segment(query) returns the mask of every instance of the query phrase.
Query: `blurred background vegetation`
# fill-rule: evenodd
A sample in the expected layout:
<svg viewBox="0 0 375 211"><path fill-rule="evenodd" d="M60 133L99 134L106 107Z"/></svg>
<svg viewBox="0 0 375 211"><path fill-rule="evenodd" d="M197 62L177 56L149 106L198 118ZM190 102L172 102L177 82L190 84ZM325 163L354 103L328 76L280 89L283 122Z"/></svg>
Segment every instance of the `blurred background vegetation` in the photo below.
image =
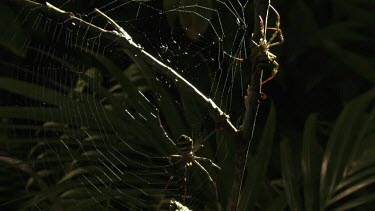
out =
<svg viewBox="0 0 375 211"><path fill-rule="evenodd" d="M198 104L194 93L174 85L173 81L158 73L153 66L138 61L135 66L133 57L103 38L89 44L97 51L87 51L88 47L66 42L75 36L98 37L94 34L65 30L64 22L13 2L5 0L0 2L0 120L0 207L5 210L112 210L165 209L163 203L171 197L183 202L183 180L174 182L165 190L171 175L180 178L185 174L183 166L170 166L168 160L159 157L177 154L172 146L165 142L156 117L159 109L163 125L174 140L182 134L192 135L196 139L204 137L215 129L215 124L206 114L205 108ZM269 98L262 101L240 202L240 210L375 210L375 87L375 32L371 29L375 19L375 2L370 0L347 0L311 1L297 0L275 1L271 4L280 12L285 42L282 46L269 50L278 56L279 70L277 77L262 88ZM163 52L162 60L172 66L209 97L212 85L224 93L228 91L223 82L213 80L218 67L215 48L210 48L210 39L217 43L217 37L206 20L186 13L159 13L175 7L197 4L218 10L226 36L222 43L223 50L228 51L239 42L232 31L241 31L249 43L252 31L253 3L249 1L244 10L248 26L239 30L230 13L219 1L146 1L140 5L151 5L138 14L139 1L115 9L107 14L119 23L134 39L153 55ZM220 132L208 140L197 155L210 158L223 169L219 172L206 166L218 186L219 202L215 200L207 180L199 169L189 168L187 207L195 210L224 208L231 184L233 141L227 134ZM243 114L243 91L251 66L247 53L237 55L245 60L241 63L243 83L234 83L232 97L211 96L231 117L233 122L240 122ZM87 14L83 19L90 21L93 9L103 7L102 0L50 2L76 15ZM49 21L53 27L61 23L62 31L61 40L47 30ZM208 11L196 10L202 16L212 20L215 29L218 25L216 14ZM122 174L116 179L100 177L117 167ZM223 58L221 71L229 71L234 58ZM97 16L92 23L104 27L107 21ZM88 111L78 119L77 112ZM31 44L25 51L24 46L29 40ZM94 180L98 175L104 182ZM188 48L189 56L182 54ZM160 45L169 46L161 50Z"/></svg>

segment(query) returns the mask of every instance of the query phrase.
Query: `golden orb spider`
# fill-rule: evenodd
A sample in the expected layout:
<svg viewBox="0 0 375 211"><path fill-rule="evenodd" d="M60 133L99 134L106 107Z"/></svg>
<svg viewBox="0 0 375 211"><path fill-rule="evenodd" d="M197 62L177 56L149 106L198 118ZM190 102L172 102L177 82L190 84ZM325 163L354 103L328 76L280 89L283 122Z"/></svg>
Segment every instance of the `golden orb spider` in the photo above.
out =
<svg viewBox="0 0 375 211"><path fill-rule="evenodd" d="M259 16L260 20L261 33L261 37L258 44L252 38L253 49L256 49L252 53L257 55L252 55L253 59L254 57L259 58L257 62L265 71L269 71L271 68L271 76L262 82L262 85L274 78L278 71L279 65L276 61L277 56L273 54L268 50L274 46L281 45L284 41L282 31L280 28L280 16L276 9L271 5L268 6L273 10L276 15L277 19L276 23L276 27L268 27L264 25L264 22L261 16ZM275 31L269 40L267 42L266 33L267 30ZM272 43L279 34L280 41Z"/></svg>
<svg viewBox="0 0 375 211"><path fill-rule="evenodd" d="M193 139L190 137L185 135L181 135L175 143L169 136L162 125L159 113L158 111L158 117L159 125L166 139L173 143L175 147L178 154L173 154L166 157L169 159L175 159L179 160L174 163L175 164L181 161L185 162L184 168L185 166L185 171L184 180L185 184L184 191L184 203L185 205L186 196L187 168L193 165L193 164L203 171L206 175L211 184L214 189L216 200L218 200L218 195L216 183L214 181L207 170L198 162L202 161L210 163L211 165L219 170L222 169L211 160L207 158L196 156L195 152L199 150L205 140L198 142L194 145ZM216 131L212 131L208 136L209 137ZM168 186L170 180L167 185ZM173 179L173 177L170 178Z"/></svg>

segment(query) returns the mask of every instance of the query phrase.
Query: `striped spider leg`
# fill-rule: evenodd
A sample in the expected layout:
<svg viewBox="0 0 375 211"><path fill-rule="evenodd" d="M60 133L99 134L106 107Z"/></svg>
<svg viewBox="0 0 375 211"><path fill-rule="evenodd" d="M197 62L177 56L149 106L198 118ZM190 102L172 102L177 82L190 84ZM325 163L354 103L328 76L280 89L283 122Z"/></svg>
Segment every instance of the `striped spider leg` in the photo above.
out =
<svg viewBox="0 0 375 211"><path fill-rule="evenodd" d="M186 135L182 135L178 138L176 142L171 139L163 127L160 119L159 112L158 117L159 125L166 139L173 143L175 147L178 154L173 154L168 157L169 159L173 159L177 160L175 164L181 161L185 163L184 168L185 166L184 180L185 184L184 189L184 205L186 200L186 193L187 171L187 167L194 165L201 169L206 175L215 191L216 199L218 199L218 195L216 183L214 181L207 170L198 162L200 161L210 163L214 167L220 170L222 169L211 160L207 158L196 156L195 153L202 145L201 144L204 140L194 145L193 139ZM208 137L212 135L215 131L208 135Z"/></svg>
<svg viewBox="0 0 375 211"><path fill-rule="evenodd" d="M264 22L261 16L259 16L260 20L261 32L261 39L260 37L259 43L257 43L252 39L252 43L255 47L255 51L254 52L258 55L254 55L259 58L258 63L263 69L267 71L271 71L271 76L262 82L262 85L271 80L274 78L278 71L279 65L276 61L276 55L272 54L269 50L270 48L274 46L281 45L284 41L282 31L280 28L280 16L276 9L271 5L268 6L273 10L276 15L277 20L276 23L276 27L265 27ZM269 40L267 42L266 33L267 30L275 31L274 32ZM280 39L280 40L276 42L272 43L278 35Z"/></svg>

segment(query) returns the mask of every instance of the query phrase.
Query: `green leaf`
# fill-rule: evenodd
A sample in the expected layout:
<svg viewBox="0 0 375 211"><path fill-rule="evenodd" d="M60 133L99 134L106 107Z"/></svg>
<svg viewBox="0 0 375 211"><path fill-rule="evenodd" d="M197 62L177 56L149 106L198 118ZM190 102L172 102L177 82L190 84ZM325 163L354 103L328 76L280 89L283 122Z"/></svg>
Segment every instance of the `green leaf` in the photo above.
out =
<svg viewBox="0 0 375 211"><path fill-rule="evenodd" d="M290 140L284 139L281 143L280 150L282 175L286 193L286 196L290 209L296 211L302 210L302 203L300 191L300 168L296 161L298 159L292 149L292 144Z"/></svg>
<svg viewBox="0 0 375 211"><path fill-rule="evenodd" d="M124 72L124 73L129 80L130 80L132 85L136 87L141 92L145 92L150 90L150 88L147 84L147 82L142 73L136 64L131 64L129 67L128 66ZM127 92L129 91L125 89L124 91Z"/></svg>
<svg viewBox="0 0 375 211"><path fill-rule="evenodd" d="M329 206L342 199L348 196L365 187L375 183L375 176L371 176L374 175L375 175L373 170L372 172L372 175L369 177L364 179L362 178L359 182L352 184L346 189L343 190L339 192L331 199L327 202L327 206Z"/></svg>
<svg viewBox="0 0 375 211"><path fill-rule="evenodd" d="M356 172L356 174L350 176L341 181L336 187L335 192L336 193L340 192L343 189L352 187L358 183L363 183L366 179L372 175L375 175L375 167L371 166L368 167L370 168L367 168L362 171Z"/></svg>
<svg viewBox="0 0 375 211"><path fill-rule="evenodd" d="M358 131L362 128L364 123L363 118L365 116L369 106L371 106L375 98L375 87L366 93L358 97L347 104L336 122L328 142L325 154L324 154L321 172L320 191L320 208L321 210L325 209L330 199L334 197L335 186L343 178L343 173L347 167L350 156L353 149L356 149L356 143L355 141L358 135Z"/></svg>
<svg viewBox="0 0 375 211"><path fill-rule="evenodd" d="M20 57L24 56L25 46L26 48L29 41L30 43L30 38L28 37L27 36L25 32L19 24L17 20L17 16L10 7L7 6L2 3L0 3L0 27L1 31L0 36L0 45L3 46L8 49L13 53Z"/></svg>
<svg viewBox="0 0 375 211"><path fill-rule="evenodd" d="M320 41L320 47L321 47L331 55L335 59L343 64L353 72L354 72L372 83L375 83L375 69L374 65L370 62L368 58L357 53L347 50L343 48L337 43L331 40L329 40L325 38L325 39Z"/></svg>
<svg viewBox="0 0 375 211"><path fill-rule="evenodd" d="M48 186L41 178L38 173L39 172L36 172L27 164L21 160L15 158L3 156L0 156L0 163L2 163L13 167L25 173L37 181L38 185L43 189L47 188Z"/></svg>
<svg viewBox="0 0 375 211"><path fill-rule="evenodd" d="M43 87L33 83L28 82L10 78L0 77L0 89L14 93L45 103L52 105L59 105L63 102L69 102L72 100L62 93L45 87Z"/></svg>
<svg viewBox="0 0 375 211"><path fill-rule="evenodd" d="M349 200L349 201L338 207L334 209L334 211L338 211L351 210L356 207L366 204L370 202L374 202L375 200L375 194L369 194L358 198Z"/></svg>
<svg viewBox="0 0 375 211"><path fill-rule="evenodd" d="M81 115L82 121L86 123L86 125L82 125L82 123L73 121L71 120L75 119L75 113L74 109L79 109L80 107L83 111L85 107L83 105L79 106L79 103L73 104L72 102L72 107L69 107L68 104L62 105L67 107L60 108L56 108L26 107L0 107L0 117L7 118L26 119L30 120L45 121L51 121L56 122L63 123L74 126L84 126L88 127L92 129L96 129L100 127L107 130L107 132L111 132L111 128L108 124L98 125L95 120L95 116L97 118L101 117L105 120L105 114L101 111L95 110L90 116L86 115ZM89 112L92 109L88 109ZM76 107L73 106L76 105Z"/></svg>
<svg viewBox="0 0 375 211"><path fill-rule="evenodd" d="M319 204L319 178L322 158L323 152L321 148L318 144L317 132L318 130L318 116L319 115L315 114L310 115L305 124L303 136L302 159L302 173L304 193L305 207L305 211L311 211L318 210Z"/></svg>
<svg viewBox="0 0 375 211"><path fill-rule="evenodd" d="M67 174L57 182L57 184L62 183L75 177L81 176L83 174L88 173L88 170L84 168L79 168L75 169Z"/></svg>

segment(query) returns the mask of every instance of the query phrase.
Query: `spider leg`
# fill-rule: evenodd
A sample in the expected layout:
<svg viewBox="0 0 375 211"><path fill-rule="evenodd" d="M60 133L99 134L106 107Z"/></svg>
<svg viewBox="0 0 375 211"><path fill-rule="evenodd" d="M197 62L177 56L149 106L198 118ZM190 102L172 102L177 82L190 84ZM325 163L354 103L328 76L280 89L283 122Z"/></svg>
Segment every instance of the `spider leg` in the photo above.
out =
<svg viewBox="0 0 375 211"><path fill-rule="evenodd" d="M266 40L265 33L265 29L264 22L261 16L259 15L260 22L261 36L263 40Z"/></svg>
<svg viewBox="0 0 375 211"><path fill-rule="evenodd" d="M179 163L185 161L181 158L184 158L180 155L171 155L167 157L164 157L168 159L170 164L172 165L170 166L173 166ZM177 161L175 162L171 162L172 159L177 159Z"/></svg>
<svg viewBox="0 0 375 211"><path fill-rule="evenodd" d="M275 13L277 17L277 21L276 24L277 28L279 28L280 22L280 16L276 9L271 5L269 5L271 8Z"/></svg>
<svg viewBox="0 0 375 211"><path fill-rule="evenodd" d="M157 110L157 114L159 126L161 129L165 138L178 150L174 141L169 137L168 133L167 133L162 125L161 118L160 119L160 114L159 110Z"/></svg>
<svg viewBox="0 0 375 211"><path fill-rule="evenodd" d="M274 62L272 62L274 66L271 76L262 82L262 86L263 85L274 78L278 71L279 64L274 60L272 61Z"/></svg>
<svg viewBox="0 0 375 211"><path fill-rule="evenodd" d="M273 30L275 31L271 38L270 39L267 43L269 46L270 47L278 45L281 45L284 41L284 40L281 29L280 28L280 16L276 9L271 5L270 4L271 9L275 12L277 19L276 23L276 27L274 28L267 28L267 30ZM275 43L271 43L277 36L278 34L280 38L280 41Z"/></svg>
<svg viewBox="0 0 375 211"><path fill-rule="evenodd" d="M173 166L182 161L182 156L180 155L171 155L167 157L162 157L167 159L168 159L168 160L171 165L172 166ZM167 189L174 177L175 176L170 176L170 178L168 182L164 188L163 191L165 191ZM176 162L172 163L171 160L174 159L179 159ZM186 164L185 167L186 169Z"/></svg>
<svg viewBox="0 0 375 211"><path fill-rule="evenodd" d="M167 190L167 189L174 177L175 176L170 176L170 178L168 182L165 187L164 186L163 192Z"/></svg>
<svg viewBox="0 0 375 211"><path fill-rule="evenodd" d="M268 47L270 48L271 47L283 44L284 42L284 38L282 32L283 31L279 28L280 29L274 28L267 28L267 30L271 30L278 31L277 34L279 35L280 41L274 43L270 43ZM274 39L270 40L272 39L269 40L271 41Z"/></svg>
<svg viewBox="0 0 375 211"><path fill-rule="evenodd" d="M214 130L210 133L203 139L198 139L198 141L194 144L192 152L194 153L200 149L200 147L201 147L205 146L202 144L207 140L218 131L216 129Z"/></svg>
<svg viewBox="0 0 375 211"><path fill-rule="evenodd" d="M195 160L208 162L214 167L220 170L222 169L211 160L207 158L195 156L194 158Z"/></svg>
<svg viewBox="0 0 375 211"><path fill-rule="evenodd" d="M206 174L209 180L215 191L216 199L217 201L218 199L218 193L216 184L212 178L207 170L196 160L192 161Z"/></svg>
<svg viewBox="0 0 375 211"><path fill-rule="evenodd" d="M173 158L182 158L182 155L171 155L168 157Z"/></svg>
<svg viewBox="0 0 375 211"><path fill-rule="evenodd" d="M242 58L239 58L231 55L227 53L224 51L223 53L233 59L241 62L245 59Z"/></svg>
<svg viewBox="0 0 375 211"><path fill-rule="evenodd" d="M253 40L251 40L253 45L257 47L259 47L259 44L257 43Z"/></svg>
<svg viewBox="0 0 375 211"><path fill-rule="evenodd" d="M184 178L184 197L183 201L184 205L186 204L187 192L187 165L183 166L185 167Z"/></svg>

